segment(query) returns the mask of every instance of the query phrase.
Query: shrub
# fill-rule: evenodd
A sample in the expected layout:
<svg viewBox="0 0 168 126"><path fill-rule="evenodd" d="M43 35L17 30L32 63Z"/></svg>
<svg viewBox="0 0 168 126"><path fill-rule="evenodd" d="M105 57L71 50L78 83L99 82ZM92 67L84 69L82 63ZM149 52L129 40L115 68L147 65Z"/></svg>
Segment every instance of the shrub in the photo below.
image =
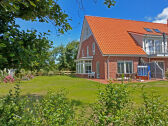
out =
<svg viewBox="0 0 168 126"><path fill-rule="evenodd" d="M74 118L74 113L73 106L72 106L70 101L65 97L65 93L61 91L56 93L49 91L51 92L48 92L47 96L45 96L42 100L36 107L36 111L38 115L38 117L36 121L38 124L38 122L42 123L39 125L65 125L65 126L69 125L73 125L75 123ZM44 120L41 120L42 119Z"/></svg>
<svg viewBox="0 0 168 126"><path fill-rule="evenodd" d="M48 74L48 76L50 76L54 75L54 72L53 71L49 71Z"/></svg>
<svg viewBox="0 0 168 126"><path fill-rule="evenodd" d="M20 94L20 90L19 85L15 86L15 93L14 93L10 90L8 95L3 98L0 99L0 126L25 126L23 125L29 126L33 126L31 125L38 126L45 126L54 125L52 126L59 125L66 125L64 126L70 125L74 125L75 123L74 109L70 101L66 98L66 94L62 91L55 93L54 91L54 93L50 91L45 97L40 100L35 100L37 101L31 102L29 101L28 97L21 97Z"/></svg>
<svg viewBox="0 0 168 126"><path fill-rule="evenodd" d="M38 72L38 75L41 76L43 75L45 71L42 69L41 68Z"/></svg>
<svg viewBox="0 0 168 126"><path fill-rule="evenodd" d="M168 68L165 73L165 76L167 80L168 78Z"/></svg>
<svg viewBox="0 0 168 126"><path fill-rule="evenodd" d="M168 103L164 101L161 101L161 97L155 92L153 92L149 95L147 95L146 91L145 93L142 86L142 96L144 101L142 105L136 110L135 109L134 116L135 114L134 119L134 125L138 126L141 125L149 125L156 126L156 125L160 126L164 126L168 125L168 105L167 105Z"/></svg>
<svg viewBox="0 0 168 126"><path fill-rule="evenodd" d="M10 75L9 75L7 76L3 79L4 84L5 83L12 83L16 80Z"/></svg>
<svg viewBox="0 0 168 126"><path fill-rule="evenodd" d="M28 123L28 118L29 120L31 116L28 116L29 112L28 114L25 108L27 102L26 99L21 98L19 94L20 94L20 90L18 85L16 86L15 87L15 93L11 93L13 92L10 90L8 95L5 97L1 99L0 100L0 125L2 126L6 126L23 125L27 125ZM29 124L30 126L30 121Z"/></svg>
<svg viewBox="0 0 168 126"><path fill-rule="evenodd" d="M110 85L106 85L104 90L100 90L99 93L98 98L98 102L94 104L93 109L93 113L91 117L91 125L123 125L127 122L128 118L129 111L128 107L130 106L130 100L128 96L129 96L129 92L126 86L127 85L121 84L108 84Z"/></svg>

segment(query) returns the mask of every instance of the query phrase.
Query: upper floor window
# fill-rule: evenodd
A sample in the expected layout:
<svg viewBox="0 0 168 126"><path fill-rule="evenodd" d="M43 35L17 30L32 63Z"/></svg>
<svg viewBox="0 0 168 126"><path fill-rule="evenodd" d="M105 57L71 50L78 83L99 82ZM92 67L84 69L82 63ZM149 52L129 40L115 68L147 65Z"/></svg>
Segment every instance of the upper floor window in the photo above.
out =
<svg viewBox="0 0 168 126"><path fill-rule="evenodd" d="M92 46L92 52L94 56L95 54L95 43L93 43Z"/></svg>
<svg viewBox="0 0 168 126"><path fill-rule="evenodd" d="M161 33L159 29L153 29L155 32L160 33Z"/></svg>
<svg viewBox="0 0 168 126"><path fill-rule="evenodd" d="M161 39L154 39L156 40L152 39L146 39L145 44L144 42L145 48L145 52L146 50L147 54L151 54L164 53L164 45L166 50L167 48L167 42L165 46Z"/></svg>
<svg viewBox="0 0 168 126"><path fill-rule="evenodd" d="M154 32L152 30L148 28L143 28L148 32Z"/></svg>
<svg viewBox="0 0 168 126"><path fill-rule="evenodd" d="M84 49L82 49L82 57L84 57Z"/></svg>
<svg viewBox="0 0 168 126"><path fill-rule="evenodd" d="M89 57L89 46L87 46L87 57Z"/></svg>

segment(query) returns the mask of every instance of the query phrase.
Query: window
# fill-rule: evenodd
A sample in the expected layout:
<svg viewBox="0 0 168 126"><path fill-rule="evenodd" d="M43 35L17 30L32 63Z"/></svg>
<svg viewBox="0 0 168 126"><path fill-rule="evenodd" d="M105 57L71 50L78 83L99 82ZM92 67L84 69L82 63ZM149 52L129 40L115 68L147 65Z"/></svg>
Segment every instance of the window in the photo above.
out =
<svg viewBox="0 0 168 126"><path fill-rule="evenodd" d="M124 69L126 69L126 73L130 74L134 72L132 70L133 66L132 68L132 62L130 61L127 62L126 60L125 64L126 68Z"/></svg>
<svg viewBox="0 0 168 126"><path fill-rule="evenodd" d="M92 46L92 52L94 56L95 54L95 43L93 43Z"/></svg>
<svg viewBox="0 0 168 126"><path fill-rule="evenodd" d="M124 73L125 74L129 74L133 73L133 65L132 61L119 61L117 64L118 73L120 74Z"/></svg>
<svg viewBox="0 0 168 126"><path fill-rule="evenodd" d="M118 62L118 73L124 73L124 62Z"/></svg>
<svg viewBox="0 0 168 126"><path fill-rule="evenodd" d="M84 57L84 49L82 49L82 57Z"/></svg>
<svg viewBox="0 0 168 126"><path fill-rule="evenodd" d="M92 62L90 61L79 61L77 62L76 63L76 73L81 74L85 74L93 72L92 71Z"/></svg>
<svg viewBox="0 0 168 126"><path fill-rule="evenodd" d="M145 47L145 51L149 54L163 53L163 43L161 39L154 39L156 40L152 39L147 39L145 44L146 46Z"/></svg>
<svg viewBox="0 0 168 126"><path fill-rule="evenodd" d="M89 57L89 46L87 46L87 57Z"/></svg>
<svg viewBox="0 0 168 126"><path fill-rule="evenodd" d="M155 32L160 33L161 33L159 29L153 29Z"/></svg>
<svg viewBox="0 0 168 126"><path fill-rule="evenodd" d="M85 73L91 73L92 72L91 68L92 70L92 66L91 61L85 61Z"/></svg>
<svg viewBox="0 0 168 126"><path fill-rule="evenodd" d="M148 32L152 32L152 30L148 28L143 28Z"/></svg>

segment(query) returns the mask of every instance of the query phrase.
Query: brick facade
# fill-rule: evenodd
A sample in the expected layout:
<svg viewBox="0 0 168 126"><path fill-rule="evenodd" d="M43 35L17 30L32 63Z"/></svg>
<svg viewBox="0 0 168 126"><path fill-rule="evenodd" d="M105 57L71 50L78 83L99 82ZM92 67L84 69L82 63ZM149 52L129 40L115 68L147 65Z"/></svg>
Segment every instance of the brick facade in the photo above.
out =
<svg viewBox="0 0 168 126"><path fill-rule="evenodd" d="M92 71L95 72L95 76L97 74L96 71L96 62L99 62L100 64L100 78L103 79L108 79L108 73L109 75L109 79L116 78L117 70L117 61L132 61L133 63L133 73L137 73L137 68L139 60L139 57L133 57L115 56L106 57L108 56L102 56L102 54L92 34L90 37L81 43L81 48L79 53L79 57L77 58L87 57L87 45L89 48L89 56L93 56L92 65ZM168 67L168 58L150 58L152 59L147 58L143 58L143 59L145 62L160 61L164 61L165 63L165 71ZM86 78L89 76L86 74L77 74L78 77L82 77ZM95 55L93 55L92 50L92 44L95 43ZM84 52L84 56L82 56L82 49ZM109 71L106 69L109 68ZM108 61L109 59L109 63Z"/></svg>

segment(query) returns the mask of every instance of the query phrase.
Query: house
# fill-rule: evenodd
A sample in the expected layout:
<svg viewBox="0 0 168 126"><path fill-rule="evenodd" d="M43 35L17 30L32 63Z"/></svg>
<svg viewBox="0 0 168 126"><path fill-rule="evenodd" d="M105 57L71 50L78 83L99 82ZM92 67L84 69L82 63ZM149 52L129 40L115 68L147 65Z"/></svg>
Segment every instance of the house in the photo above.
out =
<svg viewBox="0 0 168 126"><path fill-rule="evenodd" d="M80 77L88 77L88 74L93 73L95 74L95 78L107 79L116 78L122 74L127 75L137 75L138 66L145 65L151 65L151 73L153 76L159 73L163 78L165 72L168 67L168 50L167 46L168 36L168 24L155 23L139 21L128 20L109 18L90 16L85 16L84 18L82 31L80 40L80 44L77 57L76 64L76 75ZM152 67L152 62L154 67Z"/></svg>

